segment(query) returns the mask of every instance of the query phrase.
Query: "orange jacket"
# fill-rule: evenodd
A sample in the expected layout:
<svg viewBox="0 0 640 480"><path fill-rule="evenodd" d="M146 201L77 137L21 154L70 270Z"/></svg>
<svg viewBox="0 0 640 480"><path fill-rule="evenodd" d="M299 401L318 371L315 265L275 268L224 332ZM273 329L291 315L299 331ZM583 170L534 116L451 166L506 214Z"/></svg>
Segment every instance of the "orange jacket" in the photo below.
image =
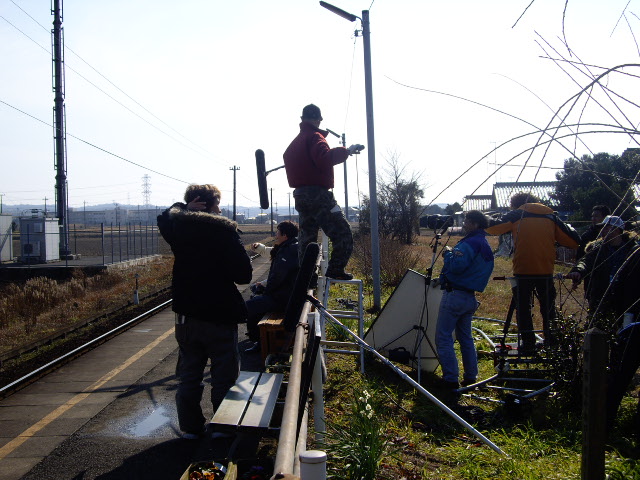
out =
<svg viewBox="0 0 640 480"><path fill-rule="evenodd" d="M553 275L556 255L555 243L571 248L577 248L580 240L578 235L574 229L562 222L550 208L538 203L528 203L523 205L518 210L513 210L502 216L500 220L491 223L486 232L491 235L498 235L511 232L513 239L514 250L513 257L513 274L518 275Z"/></svg>

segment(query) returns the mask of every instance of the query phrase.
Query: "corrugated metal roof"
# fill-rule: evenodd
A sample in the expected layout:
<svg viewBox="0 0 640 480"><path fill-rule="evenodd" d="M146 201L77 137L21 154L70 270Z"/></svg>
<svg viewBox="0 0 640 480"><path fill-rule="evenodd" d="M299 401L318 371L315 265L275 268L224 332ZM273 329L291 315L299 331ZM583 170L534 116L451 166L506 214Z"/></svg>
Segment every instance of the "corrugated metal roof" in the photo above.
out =
<svg viewBox="0 0 640 480"><path fill-rule="evenodd" d="M462 207L465 212L472 210L478 210L482 211L489 210L492 208L493 195L469 195L464 197Z"/></svg>
<svg viewBox="0 0 640 480"><path fill-rule="evenodd" d="M556 202L549 196L555 192L556 181L544 181L542 182L499 182L494 185L493 190L494 203L491 208L498 209L510 209L510 200L513 195L520 192L528 192L538 197L546 204L552 208L556 208Z"/></svg>

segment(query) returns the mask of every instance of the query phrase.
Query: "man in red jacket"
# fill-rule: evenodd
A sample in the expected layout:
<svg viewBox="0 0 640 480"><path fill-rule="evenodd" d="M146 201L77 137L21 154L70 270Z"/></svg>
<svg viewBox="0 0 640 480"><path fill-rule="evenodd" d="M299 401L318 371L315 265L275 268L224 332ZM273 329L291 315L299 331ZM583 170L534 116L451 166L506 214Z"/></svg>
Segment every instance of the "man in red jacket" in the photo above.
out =
<svg viewBox="0 0 640 480"><path fill-rule="evenodd" d="M360 152L365 147L361 145L353 145L348 148L342 147L330 148L325 138L328 132L319 128L322 118L320 110L317 106L311 104L304 107L301 118L300 132L285 151L283 157L289 185L294 191L295 207L299 214L299 258L301 262L306 246L312 242L316 242L319 228L330 238L333 248L325 276L349 281L353 277L345 269L353 249L353 240L350 227L331 190L334 186L333 166L344 162L351 154Z"/></svg>

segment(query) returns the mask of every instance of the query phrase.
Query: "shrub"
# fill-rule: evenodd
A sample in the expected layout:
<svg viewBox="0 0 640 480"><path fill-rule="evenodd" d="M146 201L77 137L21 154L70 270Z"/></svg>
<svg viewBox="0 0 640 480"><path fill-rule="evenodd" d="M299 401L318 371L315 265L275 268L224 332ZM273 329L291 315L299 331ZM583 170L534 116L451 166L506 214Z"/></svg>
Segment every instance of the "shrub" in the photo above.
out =
<svg viewBox="0 0 640 480"><path fill-rule="evenodd" d="M380 239L380 267L381 283L385 286L394 287L398 285L408 269L417 269L421 267L425 270L427 260L424 255L424 249L411 245L407 245L399 241L384 237ZM363 278L366 284L372 284L371 271L371 240L369 236L361 235L354 238L354 249L352 257L352 261L354 265L354 270L363 273Z"/></svg>

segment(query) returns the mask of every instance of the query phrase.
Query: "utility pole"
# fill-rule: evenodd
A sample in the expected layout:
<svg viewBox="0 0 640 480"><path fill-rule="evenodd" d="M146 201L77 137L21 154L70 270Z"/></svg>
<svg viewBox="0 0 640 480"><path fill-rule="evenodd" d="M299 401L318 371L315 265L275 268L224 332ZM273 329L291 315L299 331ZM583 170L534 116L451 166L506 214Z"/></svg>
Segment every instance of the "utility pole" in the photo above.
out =
<svg viewBox="0 0 640 480"><path fill-rule="evenodd" d="M86 229L86 201L83 201L83 221Z"/></svg>
<svg viewBox="0 0 640 480"><path fill-rule="evenodd" d="M60 241L59 248L62 258L68 258L70 254L68 246L68 215L67 180L66 155L65 114L64 98L65 94L64 83L63 39L62 16L62 0L53 0L53 8L52 13L54 17L52 35L53 39L54 87L54 115L55 119L54 132L54 142L56 178L56 212L60 229Z"/></svg>
<svg viewBox="0 0 640 480"><path fill-rule="evenodd" d="M288 211L289 221L291 221L291 192L288 192Z"/></svg>
<svg viewBox="0 0 640 480"><path fill-rule="evenodd" d="M373 290L374 303L373 308L376 311L381 309L380 262L379 232L378 217L377 188L376 182L375 141L372 88L371 56L369 10L362 10L363 41L365 70L365 85L367 128L367 141L369 176L370 208L371 238Z"/></svg>
<svg viewBox="0 0 640 480"><path fill-rule="evenodd" d="M2 204L2 197L6 195L4 194L0 194L0 214L4 213L3 212L2 207L3 209Z"/></svg>
<svg viewBox="0 0 640 480"><path fill-rule="evenodd" d="M48 198L46 197L42 200L44 200L44 216L46 219L47 215L47 202Z"/></svg>
<svg viewBox="0 0 640 480"><path fill-rule="evenodd" d="M345 217L349 222L348 205L348 194L347 171L347 161L343 162L344 176L344 188L345 200L345 204L344 209ZM342 142L342 146L346 148L346 137L345 133L342 133L341 138Z"/></svg>
<svg viewBox="0 0 640 480"><path fill-rule="evenodd" d="M236 172L241 169L239 168L241 167L234 166L229 169L233 171L233 220L236 221Z"/></svg>
<svg viewBox="0 0 640 480"><path fill-rule="evenodd" d="M271 231L271 235L274 236L273 219L273 209L272 192L272 188L270 188L270 206L271 212L270 219Z"/></svg>

